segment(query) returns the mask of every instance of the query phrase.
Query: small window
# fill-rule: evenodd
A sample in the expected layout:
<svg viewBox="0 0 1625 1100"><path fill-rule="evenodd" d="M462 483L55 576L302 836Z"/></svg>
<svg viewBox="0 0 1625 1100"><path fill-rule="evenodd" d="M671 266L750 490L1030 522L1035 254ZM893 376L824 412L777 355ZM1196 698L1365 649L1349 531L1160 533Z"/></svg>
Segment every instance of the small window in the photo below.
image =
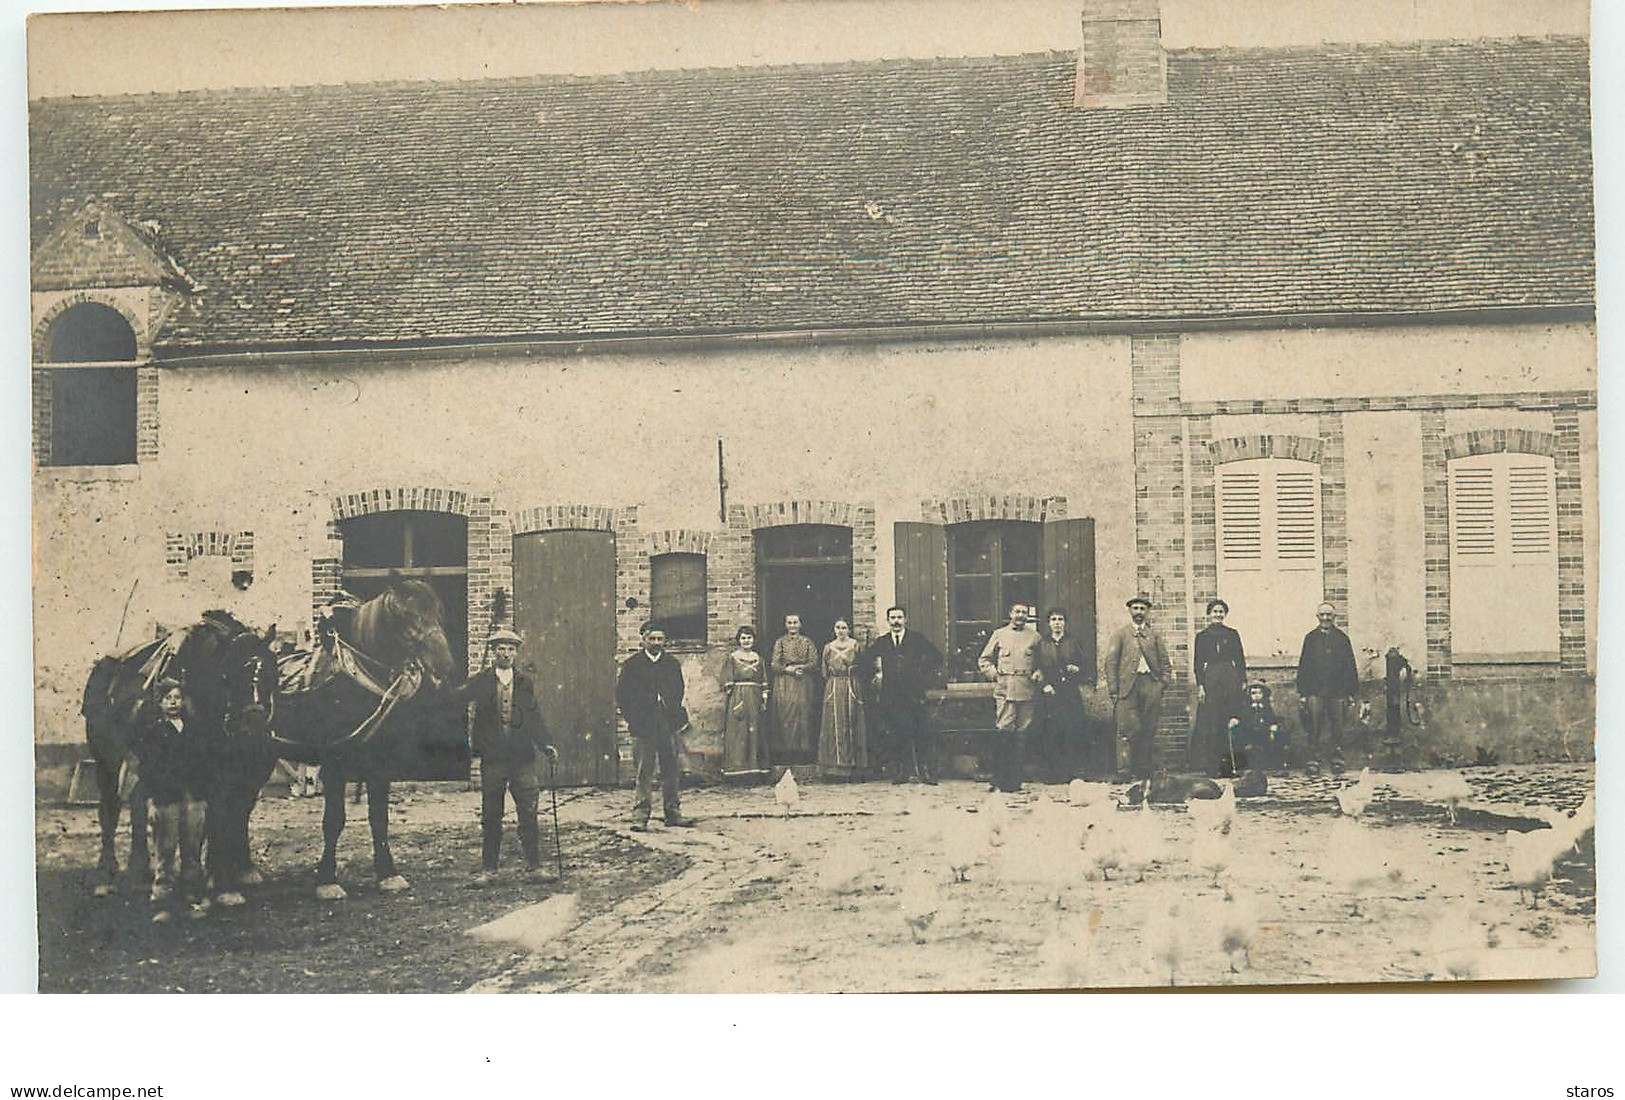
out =
<svg viewBox="0 0 1625 1100"><path fill-rule="evenodd" d="M48 364L42 367L48 378L49 466L98 466L134 464L137 459L137 414L136 337L130 325L116 310L98 303L83 303L66 310L53 325L48 350ZM132 361L130 366L106 365Z"/></svg>
<svg viewBox="0 0 1625 1100"><path fill-rule="evenodd" d="M669 639L704 643L706 639L707 612L706 599L706 559L704 555L691 553L669 553L651 557L651 618L665 626Z"/></svg>
<svg viewBox="0 0 1625 1100"><path fill-rule="evenodd" d="M1454 660L1556 661L1559 650L1555 467L1550 457L1506 452L1454 460L1449 467L1451 558L1451 645Z"/></svg>
<svg viewBox="0 0 1625 1100"><path fill-rule="evenodd" d="M1009 607L1017 602L1037 607L1042 575L1042 524L1019 521L977 521L951 526L949 533L950 609L950 675L959 680L978 680L977 660L991 632L1006 621Z"/></svg>

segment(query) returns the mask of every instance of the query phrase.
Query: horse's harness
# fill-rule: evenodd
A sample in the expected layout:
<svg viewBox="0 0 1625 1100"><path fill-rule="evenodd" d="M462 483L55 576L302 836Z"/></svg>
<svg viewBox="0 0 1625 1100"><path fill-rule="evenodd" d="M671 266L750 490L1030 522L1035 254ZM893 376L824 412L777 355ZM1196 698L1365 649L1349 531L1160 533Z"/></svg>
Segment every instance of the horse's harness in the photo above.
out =
<svg viewBox="0 0 1625 1100"><path fill-rule="evenodd" d="M340 674L379 700L375 708L351 730L334 741L321 743L324 749L370 742L399 703L414 696L421 685L424 670L417 659L409 659L392 678L386 665L345 640L334 629L325 636L321 649L290 654L279 662L279 694L287 696L318 692ZM291 747L304 747L308 744L280 736L273 730L270 735L273 743Z"/></svg>
<svg viewBox="0 0 1625 1100"><path fill-rule="evenodd" d="M227 648L244 636L254 636L252 630L240 624L205 615L201 622L176 630L153 642L146 643L113 660L121 663L138 661L139 690L138 698L145 698L161 680L170 675L185 643L195 631L201 628L211 629ZM223 728L228 735L238 733L245 715L257 709L265 714L268 726L275 713L275 692L263 692L261 683L267 657L262 652L256 652L236 668L249 676L250 698L240 712L237 708L232 692L224 690ZM222 686L230 685L230 665L220 670L219 679ZM186 684L186 669L174 670L174 679Z"/></svg>

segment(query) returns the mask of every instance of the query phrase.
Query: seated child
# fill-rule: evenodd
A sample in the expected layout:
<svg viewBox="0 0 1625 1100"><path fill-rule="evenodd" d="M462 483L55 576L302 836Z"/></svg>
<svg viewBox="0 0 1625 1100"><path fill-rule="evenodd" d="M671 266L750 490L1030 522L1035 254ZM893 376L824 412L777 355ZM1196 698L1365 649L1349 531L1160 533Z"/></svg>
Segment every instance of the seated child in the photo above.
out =
<svg viewBox="0 0 1625 1100"><path fill-rule="evenodd" d="M1225 774L1240 774L1251 768L1279 768L1285 764L1288 750L1288 733L1272 709L1270 688L1262 682L1256 681L1248 685L1248 705L1242 715L1230 721L1230 741L1234 748L1235 758L1223 760Z"/></svg>
<svg viewBox="0 0 1625 1100"><path fill-rule="evenodd" d="M153 803L153 818L158 864L151 891L151 901L161 906L152 915L155 922L167 922L178 899L188 902L194 917L200 917L208 910L202 866L206 796L205 747L195 724L187 718L188 705L180 682L165 677L155 687L158 715L139 728L133 746L143 786ZM176 855L180 861L178 882L176 872Z"/></svg>

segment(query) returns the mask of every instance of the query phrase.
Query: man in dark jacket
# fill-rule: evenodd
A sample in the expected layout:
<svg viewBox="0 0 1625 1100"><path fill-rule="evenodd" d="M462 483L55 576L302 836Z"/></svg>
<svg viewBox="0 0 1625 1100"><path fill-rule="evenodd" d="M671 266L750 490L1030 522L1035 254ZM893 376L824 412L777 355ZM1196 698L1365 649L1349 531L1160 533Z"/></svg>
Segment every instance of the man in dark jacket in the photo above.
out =
<svg viewBox="0 0 1625 1100"><path fill-rule="evenodd" d="M1341 748L1344 704L1353 702L1358 688L1358 673L1350 638L1335 624L1336 612L1332 604L1323 601L1317 608L1317 627L1305 636L1298 665L1296 685L1306 711L1305 730L1306 752L1309 760L1318 760L1323 751L1339 752Z"/></svg>
<svg viewBox="0 0 1625 1100"><path fill-rule="evenodd" d="M859 674L872 682L876 706L874 713L882 732L882 743L893 773L893 783L916 781L934 784L938 781L935 754L925 718L925 692L941 679L942 652L918 631L908 631L906 609L896 606L887 610L888 633L883 634L861 655Z"/></svg>
<svg viewBox="0 0 1625 1100"><path fill-rule="evenodd" d="M1171 664L1164 641L1158 631L1148 623L1150 600L1141 594L1126 601L1131 621L1111 635L1104 658L1107 691L1113 704L1116 727L1116 781L1149 780L1154 764L1155 737L1163 693L1171 677Z"/></svg>
<svg viewBox="0 0 1625 1100"><path fill-rule="evenodd" d="M668 827L689 828L695 823L682 815L680 804L680 769L677 740L687 723L682 672L675 657L664 653L666 631L651 621L642 628L643 647L623 662L616 685L616 702L635 740L636 776L635 831L646 831L652 808L652 789L656 762L661 772L664 820Z"/></svg>
<svg viewBox="0 0 1625 1100"><path fill-rule="evenodd" d="M546 881L554 876L541 865L537 816L538 792L537 753L556 759L535 694L533 680L514 668L521 640L512 630L498 629L488 639L493 663L451 693L456 701L473 703L471 749L481 760L481 788L482 864L474 885L489 885L498 869L505 795L511 793L518 819L518 831L529 877Z"/></svg>

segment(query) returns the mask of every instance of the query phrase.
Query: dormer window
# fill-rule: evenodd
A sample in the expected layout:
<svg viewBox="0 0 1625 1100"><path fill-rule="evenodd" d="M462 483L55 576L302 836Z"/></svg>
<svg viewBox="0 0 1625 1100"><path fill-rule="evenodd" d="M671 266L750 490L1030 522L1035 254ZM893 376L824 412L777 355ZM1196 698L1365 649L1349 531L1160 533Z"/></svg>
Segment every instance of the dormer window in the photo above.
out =
<svg viewBox="0 0 1625 1100"><path fill-rule="evenodd" d="M132 327L118 311L101 303L83 302L68 309L53 323L47 342L47 360L40 368L45 380L41 463L52 466L105 466L134 464L137 459L137 341Z"/></svg>

